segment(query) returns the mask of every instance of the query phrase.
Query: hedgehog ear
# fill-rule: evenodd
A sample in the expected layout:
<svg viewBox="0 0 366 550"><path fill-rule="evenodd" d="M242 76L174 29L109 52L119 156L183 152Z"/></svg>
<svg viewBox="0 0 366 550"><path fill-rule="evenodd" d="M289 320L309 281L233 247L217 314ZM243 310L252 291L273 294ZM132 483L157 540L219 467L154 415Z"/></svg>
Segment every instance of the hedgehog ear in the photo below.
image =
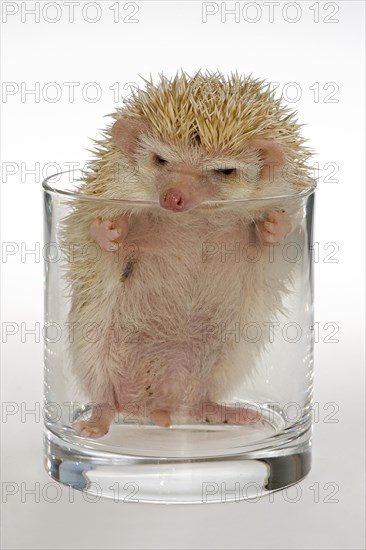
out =
<svg viewBox="0 0 366 550"><path fill-rule="evenodd" d="M121 151L131 157L136 151L140 135L148 130L146 124L141 121L131 118L124 118L116 121L112 128L112 138Z"/></svg>
<svg viewBox="0 0 366 550"><path fill-rule="evenodd" d="M267 178L273 175L274 171L278 168L284 167L285 161L285 156L283 151L280 145L272 141L265 140L259 139L254 140L250 141L250 147L258 151L259 151L261 166L261 178Z"/></svg>

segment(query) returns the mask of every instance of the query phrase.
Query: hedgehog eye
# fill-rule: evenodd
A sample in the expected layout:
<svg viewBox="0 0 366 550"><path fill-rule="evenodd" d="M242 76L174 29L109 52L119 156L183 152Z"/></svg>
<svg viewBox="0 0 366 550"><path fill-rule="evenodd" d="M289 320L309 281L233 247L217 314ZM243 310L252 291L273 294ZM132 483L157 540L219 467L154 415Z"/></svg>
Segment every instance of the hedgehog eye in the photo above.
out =
<svg viewBox="0 0 366 550"><path fill-rule="evenodd" d="M155 155L155 159L157 163L163 165L167 163L167 160L156 154Z"/></svg>
<svg viewBox="0 0 366 550"><path fill-rule="evenodd" d="M236 171L235 170L234 168L229 168L225 169L217 169L214 171L227 175L229 175Z"/></svg>

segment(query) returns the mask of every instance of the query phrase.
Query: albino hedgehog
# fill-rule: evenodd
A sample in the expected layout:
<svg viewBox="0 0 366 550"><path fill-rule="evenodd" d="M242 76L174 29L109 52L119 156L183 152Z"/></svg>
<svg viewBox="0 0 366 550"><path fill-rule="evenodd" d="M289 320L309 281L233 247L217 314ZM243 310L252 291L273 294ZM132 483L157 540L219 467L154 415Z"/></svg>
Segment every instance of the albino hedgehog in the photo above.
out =
<svg viewBox="0 0 366 550"><path fill-rule="evenodd" d="M283 195L293 195L315 185L305 164L309 154L294 117L264 82L233 74L228 79L219 73L198 72L191 78L183 72L171 79L161 76L158 84L146 80L145 89L136 90L112 116L114 122L105 130L103 139L96 142L95 159L79 187L80 194L70 215L64 219L64 237L67 242L77 243L67 269L71 298L69 320L76 327L71 348L72 369L79 386L95 405L92 417L75 423L78 434L97 438L107 433L116 412L127 413L132 409L141 421L167 427L182 421L247 422L249 415L244 405L239 409L229 405L233 392L248 379L265 344L262 337L255 343L223 334L235 326L274 320L283 307L283 298L290 288L293 263L284 262L281 253L270 260L266 251L271 243L285 243L301 230ZM92 242L101 247L97 259L88 262L79 251ZM98 328L98 338L86 338L81 330L92 323ZM246 257L229 254L237 246L247 251ZM271 201L259 199L273 196Z"/></svg>

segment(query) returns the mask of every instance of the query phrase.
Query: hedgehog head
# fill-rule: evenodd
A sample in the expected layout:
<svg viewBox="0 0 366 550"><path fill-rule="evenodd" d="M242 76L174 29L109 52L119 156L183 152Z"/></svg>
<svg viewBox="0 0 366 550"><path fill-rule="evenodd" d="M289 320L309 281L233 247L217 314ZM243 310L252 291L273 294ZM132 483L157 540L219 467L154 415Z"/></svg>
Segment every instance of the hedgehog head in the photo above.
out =
<svg viewBox="0 0 366 550"><path fill-rule="evenodd" d="M203 73L199 71L190 78L184 71L170 79L162 75L158 84L145 80L145 89L137 89L112 116L113 124L105 131L105 140L97 142L98 188L111 196L136 200L159 200L161 206L173 211L186 211L203 202L208 201L288 194L314 185L305 162L311 153L304 145L294 113L289 111L263 81L234 74L226 78L220 73ZM110 176L112 166L118 167L117 176L114 169L112 186Z"/></svg>

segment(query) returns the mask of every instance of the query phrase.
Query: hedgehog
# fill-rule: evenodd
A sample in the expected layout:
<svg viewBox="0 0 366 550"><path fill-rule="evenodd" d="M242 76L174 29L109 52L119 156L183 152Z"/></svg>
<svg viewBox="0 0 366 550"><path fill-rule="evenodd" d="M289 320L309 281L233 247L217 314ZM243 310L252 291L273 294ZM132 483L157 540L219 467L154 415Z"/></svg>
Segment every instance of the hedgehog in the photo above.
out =
<svg viewBox="0 0 366 550"><path fill-rule="evenodd" d="M70 301L69 322L76 328L69 352L72 373L77 385L93 404L92 416L74 422L74 430L81 436L95 438L105 435L114 420L132 411L139 422L165 428L184 422L245 423L249 421L248 406L232 404L234 392L249 380L255 370L258 358L268 344L263 337L252 343L231 335L229 328L273 320L285 311L284 298L291 291L295 266L279 254L270 261L266 252L271 245L304 239L295 200L315 185L307 161L311 154L301 136L295 113L286 107L265 81L233 73L227 76L219 72L199 71L191 77L181 69L172 79L160 74L158 83L144 79L144 86L133 90L122 106L109 116L112 120L95 144L94 155L88 170L80 180L72 209L62 222L64 244L77 243L66 270ZM99 252L93 261L87 261L81 251L93 244ZM97 327L97 338L87 338L82 329L87 326ZM233 249L247 252L238 259Z"/></svg>

